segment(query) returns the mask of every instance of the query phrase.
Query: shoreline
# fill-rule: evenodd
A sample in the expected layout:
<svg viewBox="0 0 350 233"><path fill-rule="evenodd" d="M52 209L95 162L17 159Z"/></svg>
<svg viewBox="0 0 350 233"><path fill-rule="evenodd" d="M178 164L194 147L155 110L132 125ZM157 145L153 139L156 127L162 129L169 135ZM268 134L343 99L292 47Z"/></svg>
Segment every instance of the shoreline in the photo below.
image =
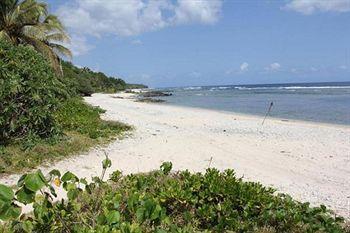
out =
<svg viewBox="0 0 350 233"><path fill-rule="evenodd" d="M171 106L183 108L190 110L201 110L205 111L218 112L238 116L263 120L264 116L265 115L256 115L252 114L233 111L225 110L213 109L200 107L190 106L180 105L169 103L165 100L165 102L157 103L158 102L154 102L144 103L146 104L150 104L162 106ZM286 122L310 125L320 126L333 127L346 128L350 129L350 125L347 124L323 122L321 121L311 121L299 119L289 118L284 118L268 116L265 121L271 120L275 121ZM124 97L124 94L128 94L126 98L124 99L128 99L132 100L136 99L138 95L138 93L125 93L124 92L120 93L110 94L112 98L116 98L112 96ZM105 94L103 93L95 93L98 94Z"/></svg>
<svg viewBox="0 0 350 233"><path fill-rule="evenodd" d="M350 125L344 124L330 123L318 121L310 121L298 119L290 118L283 118L267 116L266 121L270 119L274 121L286 122L302 124L319 125L317 126L333 127L346 128L350 129ZM240 116L249 118L249 117L263 120L264 116L262 115L257 115L246 113L237 112L233 111L223 110L212 109L199 107L171 104L166 102L162 103L148 103L146 104L165 105L184 108L191 110L191 109L195 109L204 110L215 112L219 112L222 113L231 114L236 116Z"/></svg>
<svg viewBox="0 0 350 233"><path fill-rule="evenodd" d="M237 176L249 181L259 182L266 186L272 187L301 201L308 201L313 205L324 204L338 214L350 220L350 182L347 178L350 174L350 128L336 125L326 125L306 122L284 121L269 118L264 125L263 130L259 130L261 125L261 118L255 116L216 111L211 109L191 108L169 105L140 103L128 98L113 98L113 96L130 97L130 94L95 94L91 97L84 98L90 104L107 110L102 119L120 121L135 126L134 133L122 140L117 140L102 148L96 148L87 153L63 160L47 167L40 167L45 174L53 168L58 169L63 172L68 170L80 177L89 177L100 174L102 162L105 151L112 161L112 166L107 172L106 177L115 170L120 170L125 174L151 171L158 168L163 161L172 161L175 170L182 170L187 169L194 172L202 172L208 167L210 158L212 161L211 165L221 170L229 168L235 170ZM0 179L0 183L15 184L19 176L14 174L8 177Z"/></svg>

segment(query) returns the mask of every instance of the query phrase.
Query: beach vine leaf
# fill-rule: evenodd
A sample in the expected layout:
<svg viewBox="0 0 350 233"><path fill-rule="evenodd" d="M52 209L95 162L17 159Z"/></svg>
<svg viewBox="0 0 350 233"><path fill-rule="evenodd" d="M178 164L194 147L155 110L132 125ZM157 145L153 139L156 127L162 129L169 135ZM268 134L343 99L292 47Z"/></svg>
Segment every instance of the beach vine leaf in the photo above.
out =
<svg viewBox="0 0 350 233"><path fill-rule="evenodd" d="M14 196L14 193L12 189L4 185L0 184L0 200L4 202L7 202L12 200Z"/></svg>
<svg viewBox="0 0 350 233"><path fill-rule="evenodd" d="M40 170L34 173L28 174L27 174L25 178L24 179L24 183L25 187L31 191L35 192L39 190L45 186L46 185L46 181L42 174Z"/></svg>

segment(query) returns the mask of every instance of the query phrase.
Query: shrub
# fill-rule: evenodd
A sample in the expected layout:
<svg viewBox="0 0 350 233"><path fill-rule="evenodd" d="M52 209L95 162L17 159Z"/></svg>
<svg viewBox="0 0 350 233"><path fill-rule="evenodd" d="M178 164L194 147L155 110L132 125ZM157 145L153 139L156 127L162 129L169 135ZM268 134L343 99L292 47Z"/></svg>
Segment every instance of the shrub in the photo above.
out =
<svg viewBox="0 0 350 233"><path fill-rule="evenodd" d="M59 99L65 96L64 86L55 76L52 71L49 64L43 57L30 47L24 46L13 46L3 41L0 41L0 144L8 143L9 141L31 137L45 138L59 133L59 128L52 114L57 110Z"/></svg>
<svg viewBox="0 0 350 233"><path fill-rule="evenodd" d="M45 163L49 163L76 154L87 151L91 147L104 144L117 137L122 136L124 132L133 128L120 122L106 121L101 119L100 114L104 112L102 109L86 104L81 97L73 97L62 101L52 114L53 116L53 121L61 131L56 137L45 138L27 137L25 141L14 141L5 145L0 145L0 175L3 173L9 174L16 173L33 169L39 165Z"/></svg>
<svg viewBox="0 0 350 233"><path fill-rule="evenodd" d="M127 84L123 79L113 77L109 77L101 72L95 72L90 69L86 67L82 68L78 68L69 62L62 62L64 75L61 79L66 85L69 89L69 91L84 96L89 96L93 93L97 92L112 93L129 88L145 88L146 86L138 84Z"/></svg>
<svg viewBox="0 0 350 233"><path fill-rule="evenodd" d="M91 138L94 139L102 137L106 138L110 136L115 135L123 131L129 130L131 127L122 123L118 122L110 121L102 121L99 115L105 111L100 108L91 106L83 102L81 98L77 97L75 98L71 98L64 102L55 115L57 122L62 126L64 130L69 131L76 131L82 134L87 135Z"/></svg>
<svg viewBox="0 0 350 233"><path fill-rule="evenodd" d="M133 128L125 124L118 122L105 121L100 118L100 115L104 110L89 105L83 102L83 98L75 97L67 100L60 104L59 108L55 113L55 120L63 131L62 137L45 139L32 141L28 140L4 146L0 146L0 173L17 173L24 170L33 169L39 165L45 163L49 163L65 157L87 151L91 147L104 144L117 137L122 136L124 132Z"/></svg>
<svg viewBox="0 0 350 233"><path fill-rule="evenodd" d="M94 90L89 80L84 78L80 78L76 81L78 81L78 84L76 86L76 90L79 95L84 96L91 96L94 92Z"/></svg>
<svg viewBox="0 0 350 233"><path fill-rule="evenodd" d="M187 171L169 173L172 166L169 162L163 164L160 170L145 174L122 176L120 172L113 172L109 182L102 182L106 169L112 165L108 157L103 162L103 169L101 177L94 177L92 183L88 183L85 179L80 179L71 172L66 172L62 177L59 171L54 170L45 178L40 171L22 176L19 181L17 191L13 192L9 187L0 184L0 219L10 221L11 224L4 227L4 231L27 232L126 232L134 233L149 232L161 233L166 232L303 232L350 232L342 225L344 219L332 216L325 206L315 207L310 207L308 203L301 203L284 194L275 194L273 189L264 187L260 183L245 182L235 176L232 170L221 172L216 169L208 169L205 174L199 173L193 174ZM67 193L68 200L53 203L51 197L56 196L54 186L62 186ZM18 201L25 204L33 202L34 214L21 214L21 208L17 205Z"/></svg>

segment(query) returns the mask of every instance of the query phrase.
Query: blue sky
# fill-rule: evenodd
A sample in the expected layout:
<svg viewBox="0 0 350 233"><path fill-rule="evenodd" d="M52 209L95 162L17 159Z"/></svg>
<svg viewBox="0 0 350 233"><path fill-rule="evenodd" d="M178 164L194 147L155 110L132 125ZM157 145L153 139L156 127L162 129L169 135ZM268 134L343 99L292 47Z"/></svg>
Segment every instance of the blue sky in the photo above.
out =
<svg viewBox="0 0 350 233"><path fill-rule="evenodd" d="M73 63L82 66L86 66L113 76L120 77L129 82L146 84L155 87L205 85L302 82L335 81L350 81L350 0L240 0L157 0L153 1L137 0L65 0L57 1L49 0L53 12L60 15L72 37Z"/></svg>

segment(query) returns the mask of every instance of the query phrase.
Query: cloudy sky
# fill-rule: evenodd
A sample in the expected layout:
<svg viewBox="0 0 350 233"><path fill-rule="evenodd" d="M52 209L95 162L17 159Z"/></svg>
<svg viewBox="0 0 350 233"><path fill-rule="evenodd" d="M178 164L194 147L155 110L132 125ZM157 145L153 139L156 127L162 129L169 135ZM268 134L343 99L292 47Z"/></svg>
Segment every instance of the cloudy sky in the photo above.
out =
<svg viewBox="0 0 350 233"><path fill-rule="evenodd" d="M144 83L153 87L205 85L300 82L335 81L350 81L350 0L58 0L48 0L52 11L61 17L72 38L71 48L74 54L73 63L100 71L112 76L121 77L130 82Z"/></svg>

